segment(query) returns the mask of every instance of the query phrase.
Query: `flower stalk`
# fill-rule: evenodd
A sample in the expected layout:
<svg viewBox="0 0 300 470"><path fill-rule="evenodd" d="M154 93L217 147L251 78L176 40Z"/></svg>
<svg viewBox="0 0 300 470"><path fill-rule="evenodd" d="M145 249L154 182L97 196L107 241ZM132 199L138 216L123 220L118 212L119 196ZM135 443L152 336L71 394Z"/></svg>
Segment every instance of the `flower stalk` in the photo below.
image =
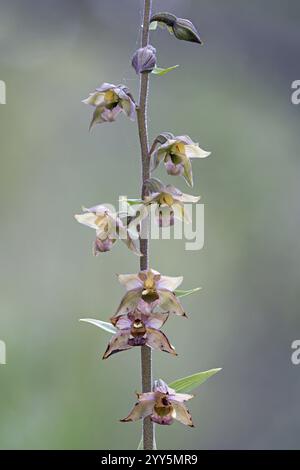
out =
<svg viewBox="0 0 300 470"><path fill-rule="evenodd" d="M92 248L95 256L111 251L118 238L135 254L140 257L140 271L134 274L118 274L118 280L127 290L109 323L100 320L89 318L81 320L98 327L112 335L103 356L106 359L117 353L130 350L134 347L141 347L141 369L142 393L137 394L138 400L129 414L122 422L129 422L143 420L143 432L139 449L151 450L156 449L155 425L171 425L175 419L186 426L194 427L193 422L185 402L194 397L188 393L221 369L216 369L198 373L174 381L169 385L161 379L154 381L152 375L152 350L169 353L171 357L177 356L175 349L161 329L170 316L188 317L178 298L195 292L201 289L177 290L183 280L182 276L173 277L164 275L149 267L150 216L154 209L156 222L161 227L167 227L174 224L175 218L187 222L191 222L185 209L185 204L197 203L201 197L184 193L173 185L166 184L150 176L160 163L164 163L166 172L173 177L182 176L189 186L193 186L192 159L207 157L210 153L204 150L187 135L174 136L171 132L162 132L155 139L150 148L149 144L147 124L147 110L150 72L159 75L175 68L163 69L156 67L156 50L149 42L149 31L155 23L167 27L176 39L202 44L199 34L191 21L165 12L151 16L152 0L144 0L144 6L140 48L132 56L132 66L140 77L139 97L136 102L128 87L122 84L116 85L105 82L91 93L83 102L93 107L94 110L90 126L114 122L121 113L134 121L136 116L140 146L141 162L141 192L140 199L128 199L126 208L122 207L118 213L101 203L88 208L82 207L82 214L76 214L75 219L80 223L96 231L96 237ZM139 250L135 240L139 240Z"/></svg>
<svg viewBox="0 0 300 470"><path fill-rule="evenodd" d="M149 146L147 122L147 105L149 85L149 73L140 73L140 83L139 102L137 110L137 117L139 137L141 152L142 180L141 197L143 199L145 195L145 187L144 183L150 178L151 174L150 169ZM150 348L146 345L141 347L141 363L142 389L143 393L151 392L152 388L152 353ZM142 235L140 241L140 251L142 255L140 259L140 270L149 270L149 242L148 238L149 228L149 224L147 219L142 221L141 231ZM152 7L152 0L144 0L144 8L142 30L141 48L147 47L149 43L149 30ZM143 421L143 448L146 450L153 450L155 447L155 433L154 424L147 416Z"/></svg>

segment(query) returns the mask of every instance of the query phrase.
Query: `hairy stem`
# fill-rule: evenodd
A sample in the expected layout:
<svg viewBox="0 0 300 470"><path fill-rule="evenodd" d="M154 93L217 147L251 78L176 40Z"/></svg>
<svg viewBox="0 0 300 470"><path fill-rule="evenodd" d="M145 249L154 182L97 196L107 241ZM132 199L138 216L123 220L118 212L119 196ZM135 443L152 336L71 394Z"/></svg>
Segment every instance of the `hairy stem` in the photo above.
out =
<svg viewBox="0 0 300 470"><path fill-rule="evenodd" d="M142 175L142 184L141 197L143 198L145 194L143 183L150 178L150 165L147 122L147 103L149 84L149 73L140 73L140 84L139 103L137 111L138 128L141 151ZM141 360L142 392L150 392L152 389L152 354L151 349L147 346L141 347ZM149 268L149 232L148 221L144 220L141 231L140 250L142 254L140 261L140 269L145 270ZM155 447L154 425L148 416L143 421L143 448L147 450L153 450ZM149 42L149 28L152 6L152 0L144 0L144 11L142 33L141 47L147 46Z"/></svg>

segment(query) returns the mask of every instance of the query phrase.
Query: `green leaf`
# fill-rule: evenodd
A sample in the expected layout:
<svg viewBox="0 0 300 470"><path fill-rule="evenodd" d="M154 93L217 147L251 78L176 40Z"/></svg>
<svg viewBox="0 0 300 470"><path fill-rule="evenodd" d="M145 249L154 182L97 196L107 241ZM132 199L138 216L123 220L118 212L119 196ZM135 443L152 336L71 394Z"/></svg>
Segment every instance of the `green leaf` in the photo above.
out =
<svg viewBox="0 0 300 470"><path fill-rule="evenodd" d="M176 392L181 393L188 393L206 381L207 379L215 374L221 370L223 370L220 368L215 368L217 369L212 369L204 372L200 372L177 380L169 384L169 387L174 389Z"/></svg>
<svg viewBox="0 0 300 470"><path fill-rule="evenodd" d="M152 71L151 73L157 76L162 76L170 72L179 67L179 65L177 65L167 68L155 67Z"/></svg>
<svg viewBox="0 0 300 470"><path fill-rule="evenodd" d="M115 334L117 331L117 329L110 323L105 322L100 320L88 318L84 318L86 319L81 319L78 321L89 323L98 327L112 334Z"/></svg>
<svg viewBox="0 0 300 470"><path fill-rule="evenodd" d="M175 293L177 297L182 297L190 295L203 289L201 288L203 287L198 287L193 289L187 290L175 290L174 293Z"/></svg>
<svg viewBox="0 0 300 470"><path fill-rule="evenodd" d="M134 205L141 204L144 202L140 199L127 199L127 201L126 202L130 205Z"/></svg>
<svg viewBox="0 0 300 470"><path fill-rule="evenodd" d="M156 21L152 21L154 22L151 22L149 26L149 30L152 31L156 30L158 26L158 22Z"/></svg>

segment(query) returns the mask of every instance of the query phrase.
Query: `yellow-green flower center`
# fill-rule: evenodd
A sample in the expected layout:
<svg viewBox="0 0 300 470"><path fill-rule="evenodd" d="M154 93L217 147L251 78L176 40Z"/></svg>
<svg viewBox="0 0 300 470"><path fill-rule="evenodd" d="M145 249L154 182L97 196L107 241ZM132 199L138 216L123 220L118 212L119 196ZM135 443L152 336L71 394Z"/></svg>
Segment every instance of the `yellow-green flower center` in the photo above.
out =
<svg viewBox="0 0 300 470"><path fill-rule="evenodd" d="M158 200L159 205L161 205L165 204L169 206L170 207L174 204L174 200L172 196L168 193L166 193L162 192L159 197L159 202Z"/></svg>

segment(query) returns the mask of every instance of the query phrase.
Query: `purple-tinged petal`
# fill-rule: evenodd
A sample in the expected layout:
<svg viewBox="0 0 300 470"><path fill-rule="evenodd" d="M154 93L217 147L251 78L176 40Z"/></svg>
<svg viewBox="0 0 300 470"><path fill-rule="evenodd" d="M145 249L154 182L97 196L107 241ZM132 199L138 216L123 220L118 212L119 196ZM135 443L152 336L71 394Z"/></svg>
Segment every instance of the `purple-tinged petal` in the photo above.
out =
<svg viewBox="0 0 300 470"><path fill-rule="evenodd" d="M183 281L183 277L182 276L174 277L167 276L161 275L161 276L158 282L157 283L157 289L164 289L168 290L172 292L175 290L180 286Z"/></svg>
<svg viewBox="0 0 300 470"><path fill-rule="evenodd" d="M160 227L169 227L174 225L175 220L174 215L174 211L168 206L157 206L155 210L155 214L156 222L159 226Z"/></svg>
<svg viewBox="0 0 300 470"><path fill-rule="evenodd" d="M143 281L140 279L139 274L119 274L118 277L119 282L125 287L127 291L133 290L136 289L142 289L143 287Z"/></svg>
<svg viewBox="0 0 300 470"><path fill-rule="evenodd" d="M113 239L109 237L105 238L107 239L101 240L101 239L97 237L94 243L94 248L93 250L94 256L98 256L101 253L109 251L112 249L113 245L116 241L116 239Z"/></svg>
<svg viewBox="0 0 300 470"><path fill-rule="evenodd" d="M164 415L166 416L161 416L156 413L153 413L151 416L151 421L157 424L164 425L170 425L173 423L173 419L172 414Z"/></svg>
<svg viewBox="0 0 300 470"><path fill-rule="evenodd" d="M163 308L168 313L182 316L186 316L182 306L179 301L173 293L168 290L159 290L160 304L161 308Z"/></svg>
<svg viewBox="0 0 300 470"><path fill-rule="evenodd" d="M147 392L145 393L137 393L138 400L141 402L142 401L155 401L156 397L156 393L154 392Z"/></svg>
<svg viewBox="0 0 300 470"><path fill-rule="evenodd" d="M150 304L141 299L138 304L137 307L138 310L144 315L144 319L152 317L153 313L152 313L155 308L159 305L159 299L155 301ZM154 325L150 325L148 326L152 326Z"/></svg>
<svg viewBox="0 0 300 470"><path fill-rule="evenodd" d="M118 105L111 109L105 108L101 115L101 119L102 120L96 121L100 123L103 122L114 122L119 114L120 114L122 110L121 106Z"/></svg>
<svg viewBox="0 0 300 470"><path fill-rule="evenodd" d="M182 162L175 164L169 157L165 162L165 167L168 174L174 176L179 176L183 175L184 171L184 166Z"/></svg>
<svg viewBox="0 0 300 470"><path fill-rule="evenodd" d="M160 329L166 321L168 319L169 315L165 313L151 312L153 313L147 314L142 314L142 320L146 326L152 328L156 329ZM148 305L150 304L145 304Z"/></svg>
<svg viewBox="0 0 300 470"><path fill-rule="evenodd" d="M187 145L191 144L196 145L191 138L187 135L181 135L179 136L175 136L175 138L174 139L179 142L182 142Z"/></svg>
<svg viewBox="0 0 300 470"><path fill-rule="evenodd" d="M155 402L151 399L150 400L146 399L142 400L135 404L135 406L127 417L121 420L123 422L137 421L138 420L146 417L151 415L153 411L154 405Z"/></svg>
<svg viewBox="0 0 300 470"><path fill-rule="evenodd" d="M132 324L132 319L130 319L130 315L123 315L116 317L112 317L111 322L112 324L120 330L130 329Z"/></svg>
<svg viewBox="0 0 300 470"><path fill-rule="evenodd" d="M132 290L128 291L122 299L120 304L115 315L116 316L127 314L132 311L136 309L138 303L141 297L142 293L141 289L134 289L136 290Z"/></svg>
<svg viewBox="0 0 300 470"><path fill-rule="evenodd" d="M177 403L175 402L182 403L189 400L193 398L194 396L190 394L177 393L171 389L169 387L169 400L173 403Z"/></svg>
<svg viewBox="0 0 300 470"><path fill-rule="evenodd" d="M167 384L161 379L157 379L159 380L155 380L154 385L154 392L158 392L162 394L168 394L170 389L169 388Z"/></svg>
<svg viewBox="0 0 300 470"><path fill-rule="evenodd" d="M114 89L117 87L113 84L107 83L106 82L104 83L98 88L96 88L96 91L100 92L104 92L110 90L110 89Z"/></svg>
<svg viewBox="0 0 300 470"><path fill-rule="evenodd" d="M130 334L130 330L122 330L112 337L111 341L110 341L106 350L103 356L103 359L106 359L113 354L126 350L131 348L131 347L128 343L129 338Z"/></svg>
<svg viewBox="0 0 300 470"><path fill-rule="evenodd" d="M175 349L170 343L168 339L164 333L159 330L158 330L151 328L147 328L147 334L146 343L150 348L167 352L173 355L177 355Z"/></svg>

